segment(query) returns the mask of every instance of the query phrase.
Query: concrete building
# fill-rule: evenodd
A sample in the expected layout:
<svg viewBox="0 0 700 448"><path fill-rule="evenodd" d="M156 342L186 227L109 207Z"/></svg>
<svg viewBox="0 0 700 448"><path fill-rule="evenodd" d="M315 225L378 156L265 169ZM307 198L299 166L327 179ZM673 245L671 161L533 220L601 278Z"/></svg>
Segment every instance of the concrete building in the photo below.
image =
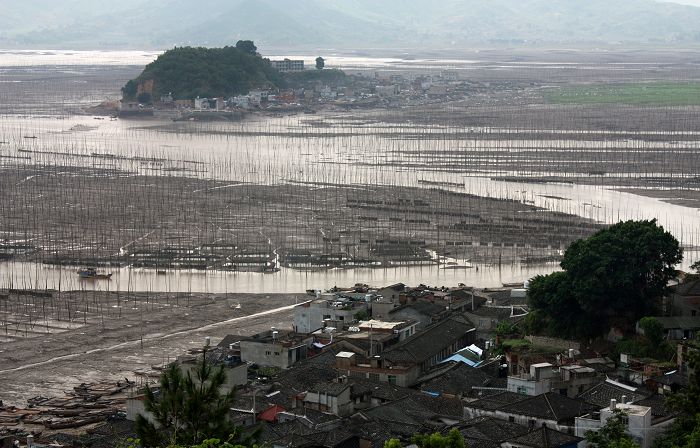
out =
<svg viewBox="0 0 700 448"><path fill-rule="evenodd" d="M299 361L306 358L308 348L313 342L313 338L308 336L302 336L289 331L275 329L255 335L250 338L240 341L240 352L242 361L253 363L263 366L270 367L276 367L282 369L287 369Z"/></svg>
<svg viewBox="0 0 700 448"><path fill-rule="evenodd" d="M375 92L377 96L385 98L390 97L396 96L400 94L400 89L398 85L390 85L386 86L375 86Z"/></svg>
<svg viewBox="0 0 700 448"><path fill-rule="evenodd" d="M299 396L305 409L311 409L343 417L352 414L354 410L354 403L351 397L351 387L346 378L342 377L336 382L326 382L317 384Z"/></svg>
<svg viewBox="0 0 700 448"><path fill-rule="evenodd" d="M575 435L579 437L585 437L586 432L591 431L596 431L603 427L616 413L620 413L627 427L626 433L642 448L650 448L655 437L659 434L670 424L670 420L663 424L654 426L652 423L652 410L650 407L626 403L618 403L613 399L608 407L602 409L598 412L594 412L575 418ZM584 440L583 447L587 446Z"/></svg>
<svg viewBox="0 0 700 448"><path fill-rule="evenodd" d="M549 392L558 392L559 394L573 398L584 392L591 387L596 381L596 372L593 368L576 365L562 366L556 369L551 363L538 363L530 365L530 373L508 376L507 391L533 396Z"/></svg>
<svg viewBox="0 0 700 448"><path fill-rule="evenodd" d="M291 60L286 58L282 60L275 60L271 61L271 66L281 72L300 72L305 70L305 65L304 60Z"/></svg>
<svg viewBox="0 0 700 448"><path fill-rule="evenodd" d="M355 315L368 315L369 305L367 301L354 298L344 297L333 294L326 294L320 299L297 306L294 310L294 328L298 333L309 334L321 328L329 326L340 329L342 329L357 321Z"/></svg>

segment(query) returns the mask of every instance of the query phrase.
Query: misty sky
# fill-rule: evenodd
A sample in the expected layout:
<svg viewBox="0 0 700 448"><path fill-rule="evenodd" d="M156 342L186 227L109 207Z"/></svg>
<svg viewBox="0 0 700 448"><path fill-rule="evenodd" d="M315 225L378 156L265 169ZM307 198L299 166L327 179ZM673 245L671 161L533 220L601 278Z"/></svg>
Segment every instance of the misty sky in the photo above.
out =
<svg viewBox="0 0 700 448"><path fill-rule="evenodd" d="M700 7L700 0L663 0L666 1L681 4L696 6Z"/></svg>

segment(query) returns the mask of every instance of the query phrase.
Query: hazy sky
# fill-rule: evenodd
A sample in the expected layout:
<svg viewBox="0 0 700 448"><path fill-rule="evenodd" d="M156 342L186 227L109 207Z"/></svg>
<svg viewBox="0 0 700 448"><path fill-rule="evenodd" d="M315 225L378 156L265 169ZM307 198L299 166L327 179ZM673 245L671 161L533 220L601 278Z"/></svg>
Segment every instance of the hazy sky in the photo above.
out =
<svg viewBox="0 0 700 448"><path fill-rule="evenodd" d="M664 1L671 2L681 4L696 6L700 7L700 0L661 0Z"/></svg>

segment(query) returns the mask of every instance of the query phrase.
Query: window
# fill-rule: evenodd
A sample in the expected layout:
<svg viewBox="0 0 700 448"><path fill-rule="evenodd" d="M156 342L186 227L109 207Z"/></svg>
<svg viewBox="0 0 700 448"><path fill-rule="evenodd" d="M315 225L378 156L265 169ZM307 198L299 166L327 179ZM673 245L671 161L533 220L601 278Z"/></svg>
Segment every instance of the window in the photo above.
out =
<svg viewBox="0 0 700 448"><path fill-rule="evenodd" d="M380 375L377 373L369 373L369 378L370 380L379 381L380 379Z"/></svg>
<svg viewBox="0 0 700 448"><path fill-rule="evenodd" d="M273 353L270 351L266 351L266 355L269 356Z"/></svg>
<svg viewBox="0 0 700 448"><path fill-rule="evenodd" d="M344 316L338 316L338 320L340 321L344 321Z"/></svg>
<svg viewBox="0 0 700 448"><path fill-rule="evenodd" d="M329 314L325 315L323 315L323 319L325 320L326 319L331 319L331 315Z"/></svg>
<svg viewBox="0 0 700 448"><path fill-rule="evenodd" d="M388 375L387 378L389 384L395 384L397 383L397 379L396 375Z"/></svg>
<svg viewBox="0 0 700 448"><path fill-rule="evenodd" d="M509 416L509 422L514 423L515 421L515 420L514 416Z"/></svg>

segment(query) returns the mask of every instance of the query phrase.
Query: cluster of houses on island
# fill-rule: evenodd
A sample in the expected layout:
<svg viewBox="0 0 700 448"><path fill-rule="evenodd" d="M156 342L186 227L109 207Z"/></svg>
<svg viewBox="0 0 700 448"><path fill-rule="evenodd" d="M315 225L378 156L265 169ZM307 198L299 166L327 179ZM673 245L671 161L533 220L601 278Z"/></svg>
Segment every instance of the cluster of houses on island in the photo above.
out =
<svg viewBox="0 0 700 448"><path fill-rule="evenodd" d="M280 111L280 112L302 110L322 106L345 108L372 107L394 107L423 104L464 98L467 94L474 93L486 87L478 83L472 83L460 78L459 72L447 70L438 75L416 73L410 75L388 72L364 70L357 70L340 81L333 82L313 81L294 89L254 89L246 93L228 97L205 98L201 97L183 99L174 97L172 93L162 95L150 106L133 101L120 103L121 114L127 116L131 113L160 113L167 114L173 111L184 112L223 112L259 110ZM305 70L304 60L271 61L274 67L283 72L299 72Z"/></svg>
<svg viewBox="0 0 700 448"><path fill-rule="evenodd" d="M312 446L335 448L380 448L393 437L408 445L414 433L445 433L456 427L469 447L534 448L585 448L587 432L601 429L612 416L622 413L626 431L641 448L650 448L654 440L671 426L678 416L665 405L665 396L688 385L687 353L700 349L695 333L700 327L700 279L676 285L662 303L667 317L660 316L667 339L679 348L674 364L622 355L612 360L610 350L567 340L537 336L509 335L502 330L522 321L527 314L526 284L494 289L392 285L375 289L361 283L346 289L336 288L326 291L308 291L309 299L294 307L290 328L274 328L252 335L231 334L216 343L207 337L202 347L179 357L176 362L185 370L194 369L204 355L213 365L223 365L227 376L225 390L236 389L236 398L229 417L247 430L262 429L261 442L274 448ZM135 387L126 400L126 424L140 414L150 417L144 406L143 390Z"/></svg>

